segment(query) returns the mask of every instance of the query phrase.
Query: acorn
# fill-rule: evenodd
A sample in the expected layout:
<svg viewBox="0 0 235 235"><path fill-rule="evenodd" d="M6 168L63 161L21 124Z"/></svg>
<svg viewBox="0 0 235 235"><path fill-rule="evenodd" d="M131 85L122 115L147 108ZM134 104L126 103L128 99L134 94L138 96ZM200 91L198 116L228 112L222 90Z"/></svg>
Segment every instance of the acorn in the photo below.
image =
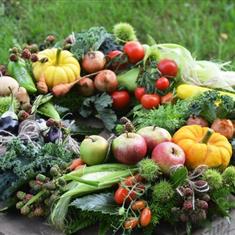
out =
<svg viewBox="0 0 235 235"><path fill-rule="evenodd" d="M211 199L209 195L210 194L204 194L201 199L207 202L209 202Z"/></svg>

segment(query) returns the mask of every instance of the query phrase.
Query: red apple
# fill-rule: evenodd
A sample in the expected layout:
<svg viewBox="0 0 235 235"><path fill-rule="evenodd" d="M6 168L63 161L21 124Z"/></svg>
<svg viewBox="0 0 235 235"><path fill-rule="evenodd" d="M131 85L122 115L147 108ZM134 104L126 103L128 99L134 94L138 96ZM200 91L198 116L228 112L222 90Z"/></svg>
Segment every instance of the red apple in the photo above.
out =
<svg viewBox="0 0 235 235"><path fill-rule="evenodd" d="M170 141L171 141L171 137L172 138L169 132L166 130L162 128L153 126L149 126L142 128L136 132L139 134L144 138L147 144L148 150L148 151L152 151L157 145L163 142Z"/></svg>
<svg viewBox="0 0 235 235"><path fill-rule="evenodd" d="M124 133L119 136L113 140L112 147L112 151L115 158L120 162L126 164L135 164L144 158L147 152L147 145L143 137L138 134L134 133Z"/></svg>
<svg viewBox="0 0 235 235"><path fill-rule="evenodd" d="M178 165L183 165L185 162L185 154L181 147L171 142L164 142L162 143L161 143L155 147L152 153L152 160L154 160L159 166L164 173L169 173L170 168L171 168Z"/></svg>

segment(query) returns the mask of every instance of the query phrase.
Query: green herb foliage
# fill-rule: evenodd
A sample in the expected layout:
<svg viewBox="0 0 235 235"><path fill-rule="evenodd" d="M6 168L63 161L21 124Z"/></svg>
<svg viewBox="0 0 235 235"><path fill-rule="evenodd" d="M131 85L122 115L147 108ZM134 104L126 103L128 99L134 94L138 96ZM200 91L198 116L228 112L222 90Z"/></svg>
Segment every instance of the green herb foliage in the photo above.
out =
<svg viewBox="0 0 235 235"><path fill-rule="evenodd" d="M139 106L135 107L134 114L134 125L136 125L137 129L148 126L153 125L166 129L170 132L173 133L182 126L186 123L186 121L190 114L188 108L189 110L189 102L187 101L179 101L175 104L173 104L161 105L158 109L146 110L143 109Z"/></svg>
<svg viewBox="0 0 235 235"><path fill-rule="evenodd" d="M89 30L78 33L75 33L75 40L76 40L71 49L71 52L75 55L78 60L82 59L82 58L87 52L92 50L94 51L99 49L99 48L105 40L107 38L111 38L111 34L108 33L104 27L93 27L89 29Z"/></svg>
<svg viewBox="0 0 235 235"><path fill-rule="evenodd" d="M81 107L80 108L80 115L85 118L86 118L93 115L102 120L104 125L108 130L112 130L115 126L116 120L117 122L117 117L115 113L112 109L112 97L105 93L101 93L103 94L98 94L94 96L89 97L84 100Z"/></svg>
<svg viewBox="0 0 235 235"><path fill-rule="evenodd" d="M16 138L9 143L7 147L7 151L5 155L1 157L0 166L0 201L4 200L11 196L16 190L31 179L35 177L36 174L41 173L47 173L52 166L56 165L60 166L66 163L69 163L73 157L73 154L69 152L61 145L50 143L43 145L42 147L38 144L34 144L30 142L26 144Z"/></svg>

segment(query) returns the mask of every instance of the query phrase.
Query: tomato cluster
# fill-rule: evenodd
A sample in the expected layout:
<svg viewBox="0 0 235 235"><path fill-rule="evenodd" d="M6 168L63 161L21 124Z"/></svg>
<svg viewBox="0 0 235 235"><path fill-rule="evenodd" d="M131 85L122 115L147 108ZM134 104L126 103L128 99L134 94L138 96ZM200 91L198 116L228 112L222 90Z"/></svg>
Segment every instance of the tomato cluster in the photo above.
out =
<svg viewBox="0 0 235 235"><path fill-rule="evenodd" d="M132 230L133 229L137 226L145 227L149 225L151 221L152 217L152 215L151 211L147 205L146 201L139 198L140 196L144 194L145 190L145 186L143 183L143 178L138 174L133 176L128 177L120 183L120 184L114 195L114 199L117 204L121 206L123 206L128 205L131 210L135 212L132 216L132 214L128 214L128 218L124 221L123 225L124 229L128 230Z"/></svg>
<svg viewBox="0 0 235 235"><path fill-rule="evenodd" d="M177 65L173 60L165 59L159 62L156 67L160 75L160 77L156 79L155 86L156 90L163 91L167 90L170 86L170 79L174 79L177 75L178 71L178 69ZM173 97L172 91L163 96L159 96L161 95L155 93L149 94L147 94L144 87L137 87L135 91L135 95L136 99L140 102L145 109L150 109L158 107L160 104L164 104L169 103L172 101Z"/></svg>

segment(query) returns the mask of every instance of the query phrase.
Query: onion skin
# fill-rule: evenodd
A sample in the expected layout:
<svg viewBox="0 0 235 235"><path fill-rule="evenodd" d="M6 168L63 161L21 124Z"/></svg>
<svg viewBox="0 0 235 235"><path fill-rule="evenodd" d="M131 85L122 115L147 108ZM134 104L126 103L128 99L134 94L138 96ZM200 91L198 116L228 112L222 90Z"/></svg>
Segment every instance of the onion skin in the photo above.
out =
<svg viewBox="0 0 235 235"><path fill-rule="evenodd" d="M108 92L110 93L116 91L118 87L118 81L116 75L113 71L109 70L103 70L96 76L94 82L96 89L102 92Z"/></svg>
<svg viewBox="0 0 235 235"><path fill-rule="evenodd" d="M88 52L84 57L82 61L82 67L85 71L89 73L93 73L101 70L105 68L104 67L106 62L105 56L102 52L98 51L94 51L92 52Z"/></svg>
<svg viewBox="0 0 235 235"><path fill-rule="evenodd" d="M233 137L234 133L234 127L232 121L228 119L216 119L212 124L211 128L216 132L217 132L229 139L231 139Z"/></svg>
<svg viewBox="0 0 235 235"><path fill-rule="evenodd" d="M80 95L86 96L90 96L94 94L95 90L95 88L93 80L89 78L86 77L81 79L78 82L78 90Z"/></svg>
<svg viewBox="0 0 235 235"><path fill-rule="evenodd" d="M203 127L208 127L209 125L207 121L201 117L199 116L192 115L187 121L187 125L199 125Z"/></svg>

